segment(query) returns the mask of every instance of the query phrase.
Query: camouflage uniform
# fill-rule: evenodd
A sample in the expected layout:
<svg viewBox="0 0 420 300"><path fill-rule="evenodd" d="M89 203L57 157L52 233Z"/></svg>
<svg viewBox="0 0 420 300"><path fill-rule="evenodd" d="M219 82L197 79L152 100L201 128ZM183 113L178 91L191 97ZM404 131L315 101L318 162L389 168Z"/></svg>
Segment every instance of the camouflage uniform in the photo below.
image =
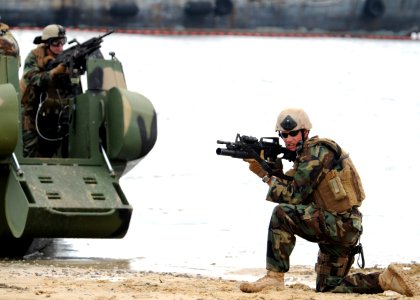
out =
<svg viewBox="0 0 420 300"><path fill-rule="evenodd" d="M341 166L335 159L336 154L331 147L316 142L319 137L313 137L305 142L295 161L294 168L285 174L292 176L293 180L289 181L273 177L267 196L268 201L279 203L273 211L269 226L267 248L267 270L283 273L289 271L289 258L294 248L297 235L309 241L318 243L319 247L318 261L315 268L317 273L316 290L322 292L365 293L379 293L384 291L379 284L379 273L347 275L354 260L354 250L362 233L362 215L356 207L340 213L327 211L314 203L313 193L325 174L332 168L340 170Z"/></svg>
<svg viewBox="0 0 420 300"><path fill-rule="evenodd" d="M51 157L55 155L60 146L62 146L62 156L67 156L66 150L67 138L66 140L68 109L69 98L73 97L73 90L69 75L65 73L54 77L46 69L46 63L53 57L47 56L46 44L42 44L30 52L25 61L23 77L20 81L20 85L22 94L23 118L23 145L24 143L23 155L33 157ZM40 136L36 126L41 132L43 137Z"/></svg>

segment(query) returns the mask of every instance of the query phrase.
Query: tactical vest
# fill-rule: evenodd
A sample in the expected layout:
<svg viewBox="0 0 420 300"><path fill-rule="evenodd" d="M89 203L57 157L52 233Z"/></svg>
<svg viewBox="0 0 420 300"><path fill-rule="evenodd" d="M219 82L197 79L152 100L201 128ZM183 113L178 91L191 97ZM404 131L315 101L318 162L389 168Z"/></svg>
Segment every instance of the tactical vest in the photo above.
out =
<svg viewBox="0 0 420 300"><path fill-rule="evenodd" d="M341 213L350 209L354 206L359 207L365 198L365 194L360 177L348 154L341 150L341 148L332 140L320 138L316 138L308 141L308 146L310 147L319 144L326 146L335 153L336 158L333 164L325 174L316 188L313 193L313 200L318 206L328 211Z"/></svg>

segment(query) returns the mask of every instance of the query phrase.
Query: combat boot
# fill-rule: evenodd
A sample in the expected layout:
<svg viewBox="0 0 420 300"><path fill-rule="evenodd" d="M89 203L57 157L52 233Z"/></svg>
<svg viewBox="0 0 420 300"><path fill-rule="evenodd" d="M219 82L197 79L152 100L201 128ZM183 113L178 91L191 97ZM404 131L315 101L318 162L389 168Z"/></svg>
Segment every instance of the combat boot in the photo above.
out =
<svg viewBox="0 0 420 300"><path fill-rule="evenodd" d="M411 297L420 295L420 289L415 282L411 279L403 272L402 268L394 264L390 264L384 272L379 275L379 283L381 287L384 291L391 290L403 295Z"/></svg>
<svg viewBox="0 0 420 300"><path fill-rule="evenodd" d="M284 273L271 271L268 271L266 275L263 277L254 282L250 283L242 283L240 286L240 290L243 292L250 293L254 293L262 291L265 288L271 287L276 288L281 290L284 289Z"/></svg>

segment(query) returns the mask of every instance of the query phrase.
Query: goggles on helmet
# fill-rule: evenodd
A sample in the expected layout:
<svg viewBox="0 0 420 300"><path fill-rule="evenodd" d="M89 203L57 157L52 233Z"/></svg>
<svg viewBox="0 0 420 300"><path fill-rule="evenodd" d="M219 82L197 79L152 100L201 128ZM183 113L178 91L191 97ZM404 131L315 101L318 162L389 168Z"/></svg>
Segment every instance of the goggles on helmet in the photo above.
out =
<svg viewBox="0 0 420 300"><path fill-rule="evenodd" d="M49 39L49 45L52 46L56 46L54 47L65 45L66 41L67 43L67 38L65 37L62 37L58 38L53 38Z"/></svg>

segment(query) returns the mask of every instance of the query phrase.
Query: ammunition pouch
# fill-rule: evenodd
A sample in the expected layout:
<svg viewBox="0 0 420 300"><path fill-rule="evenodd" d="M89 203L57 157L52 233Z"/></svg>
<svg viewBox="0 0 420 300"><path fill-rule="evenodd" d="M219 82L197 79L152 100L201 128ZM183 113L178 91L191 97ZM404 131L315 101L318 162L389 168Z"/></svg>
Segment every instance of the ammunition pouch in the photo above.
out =
<svg viewBox="0 0 420 300"><path fill-rule="evenodd" d="M360 206L365 197L363 187L359 176L350 158L347 157L342 160L342 170L337 170L333 169L327 172L313 193L315 203L320 207L328 211L341 213L350 209L354 206Z"/></svg>

